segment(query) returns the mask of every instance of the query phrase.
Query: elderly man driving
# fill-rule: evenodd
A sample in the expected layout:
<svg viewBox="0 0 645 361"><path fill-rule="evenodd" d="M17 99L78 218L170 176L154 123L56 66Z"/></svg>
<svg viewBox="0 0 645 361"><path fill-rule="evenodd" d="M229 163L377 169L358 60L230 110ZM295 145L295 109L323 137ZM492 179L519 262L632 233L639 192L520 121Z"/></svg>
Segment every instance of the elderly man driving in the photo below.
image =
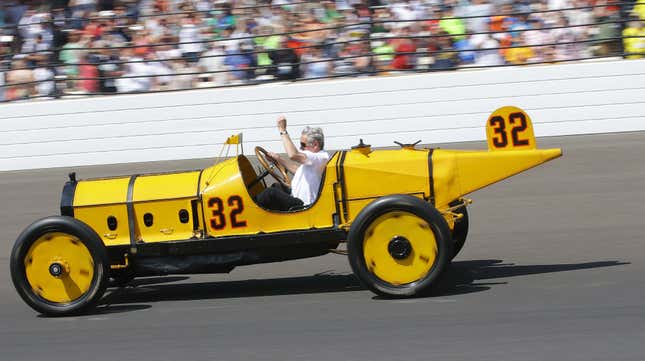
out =
<svg viewBox="0 0 645 361"><path fill-rule="evenodd" d="M330 156L324 149L324 137L322 128L306 127L302 130L299 149L293 143L287 131L287 124L285 116L280 116L277 120L277 126L286 153L289 159L285 159L276 153L269 152L268 156L294 174L290 189L283 187L275 186L267 188L260 193L256 198L257 203L267 209L285 211L314 203L318 194L324 168Z"/></svg>

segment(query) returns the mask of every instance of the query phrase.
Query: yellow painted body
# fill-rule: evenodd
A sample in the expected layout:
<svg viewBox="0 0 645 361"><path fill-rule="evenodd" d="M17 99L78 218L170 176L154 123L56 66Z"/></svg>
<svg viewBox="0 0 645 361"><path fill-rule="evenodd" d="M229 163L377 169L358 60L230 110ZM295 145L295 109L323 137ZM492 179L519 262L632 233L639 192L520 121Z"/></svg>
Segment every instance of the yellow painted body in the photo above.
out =
<svg viewBox="0 0 645 361"><path fill-rule="evenodd" d="M258 176L249 160L243 155L227 159L201 171L136 176L131 193L133 212L135 241L149 243L248 235L299 230L342 228L347 230L364 207L377 198L392 194L409 194L431 202L441 211L448 209L449 203L469 193L562 155L560 149L536 150L531 119L517 108L505 107L497 110L489 119L487 130L489 150L479 151L416 149L410 147L394 150L375 150L365 147L335 153L327 164L319 198L313 205L305 209L292 212L278 212L263 209L253 201L254 197L265 188L261 181L250 186ZM101 237L106 246L129 245L131 241L128 212L128 188L132 177L78 181L73 200L74 216L94 229ZM452 230L454 226L453 215L446 211L444 216ZM111 216L117 219L116 229L109 229L107 218ZM152 225L146 225L144 219L148 215L152 216ZM180 212L188 213L188 218L181 221Z"/></svg>
<svg viewBox="0 0 645 361"><path fill-rule="evenodd" d="M135 180L132 196L135 218L135 229L136 239L150 242L169 241L187 239L193 236L192 218L186 223L180 222L178 214L180 210L192 211L190 201L197 198L197 181L199 177L200 171L138 176ZM130 177L120 177L121 178L79 181L75 193L73 205L75 218L84 222L94 229L107 246L124 245L130 244L128 214L126 204ZM107 218L111 216L115 217L117 221L117 229L109 230ZM146 213L152 214L154 223L150 226L144 225L143 218Z"/></svg>
<svg viewBox="0 0 645 361"><path fill-rule="evenodd" d="M327 165L319 199L309 209L293 212L276 212L263 209L252 198L264 188L259 182L250 191L247 186L257 177L247 158L243 156L228 159L204 170L200 177L199 171L170 174L138 176L134 182L133 197L136 239L145 243L184 240L196 235L214 237L333 227L336 211L341 225L348 226L366 205L382 196L392 194L410 194L426 200L433 198L436 209L446 209L451 201L561 155L561 149L535 150L518 150L506 152L480 151L434 150L429 163L429 149L402 149L365 152L354 150L346 152L343 167L344 190L340 185L336 164L341 153L336 153ZM129 178L79 181L74 198L74 216L97 231L107 246L130 244L126 201ZM117 218L117 228L111 231L106 220L110 216ZM182 209L191 214L187 223L180 222L179 213ZM147 212L153 216L153 224L147 227L142 219ZM193 214L192 201L198 201L197 213ZM198 231L193 230L193 217L197 217Z"/></svg>
<svg viewBox="0 0 645 361"><path fill-rule="evenodd" d="M435 194L435 205L439 210L446 208L450 202L472 192L555 158L561 156L561 149L531 150L518 150L506 152L445 150L438 149L433 152L433 170Z"/></svg>
<svg viewBox="0 0 645 361"><path fill-rule="evenodd" d="M355 218L364 207L377 198L391 194L409 194L428 200L431 194L429 178L429 149L418 149L378 150L369 152L359 149L355 149L347 152L344 164L346 196L345 202L346 206L346 217L342 217L344 222L349 223Z"/></svg>
<svg viewBox="0 0 645 361"><path fill-rule="evenodd" d="M76 187L73 203L75 217L87 224L98 233L106 246L125 244L131 243L129 239L126 204L128 184L130 177L119 177L119 178L79 181ZM116 230L109 230L106 218L113 215L118 221Z"/></svg>

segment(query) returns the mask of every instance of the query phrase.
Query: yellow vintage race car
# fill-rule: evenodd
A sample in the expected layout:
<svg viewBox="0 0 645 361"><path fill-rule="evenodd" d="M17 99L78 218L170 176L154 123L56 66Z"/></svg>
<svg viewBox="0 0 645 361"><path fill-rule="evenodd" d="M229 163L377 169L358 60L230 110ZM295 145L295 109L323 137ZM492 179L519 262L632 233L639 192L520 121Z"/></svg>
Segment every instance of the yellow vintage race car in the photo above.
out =
<svg viewBox="0 0 645 361"><path fill-rule="evenodd" d="M126 282L135 277L175 274L226 273L238 266L318 256L332 252L347 253L353 272L367 288L378 294L391 297L409 297L422 294L430 289L464 244L468 228L467 200L463 196L483 187L560 156L561 149L537 150L530 117L517 107L503 107L494 112L487 121L488 150L476 151L418 148L411 144L402 144L400 149L375 150L364 144L334 153L326 166L317 200L310 206L285 212L262 209L253 198L267 186L263 179L268 173L287 183L287 174L267 162L260 147L255 150L266 171L256 172L249 158L243 155L228 158L202 170L79 180L72 173L63 188L60 215L41 219L28 226L17 238L11 257L12 280L20 296L33 309L46 315L65 315L79 313L96 304L110 283ZM346 252L339 245L346 242Z"/></svg>

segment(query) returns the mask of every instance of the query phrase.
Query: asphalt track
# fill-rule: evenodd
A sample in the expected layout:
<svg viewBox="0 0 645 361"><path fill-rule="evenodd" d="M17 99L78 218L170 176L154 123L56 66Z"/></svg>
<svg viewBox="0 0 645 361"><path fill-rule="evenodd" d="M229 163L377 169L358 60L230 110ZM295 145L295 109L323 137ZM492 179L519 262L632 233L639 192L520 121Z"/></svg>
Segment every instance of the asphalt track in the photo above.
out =
<svg viewBox="0 0 645 361"><path fill-rule="evenodd" d="M0 360L111 360L537 360L645 360L645 160L645 133L633 133L539 139L541 147L564 147L564 157L472 194L470 238L434 296L404 300L380 299L359 286L343 256L332 255L304 260L239 268L227 275L177 276L137 280L136 287L109 292L96 313L80 317L48 318L37 315L19 299L10 281L8 258L13 241L22 228L39 217L57 213L61 188L68 169L0 173L0 270L0 330ZM77 168L79 178L205 166L208 161L192 161ZM467 144L462 147L484 147L480 144Z"/></svg>

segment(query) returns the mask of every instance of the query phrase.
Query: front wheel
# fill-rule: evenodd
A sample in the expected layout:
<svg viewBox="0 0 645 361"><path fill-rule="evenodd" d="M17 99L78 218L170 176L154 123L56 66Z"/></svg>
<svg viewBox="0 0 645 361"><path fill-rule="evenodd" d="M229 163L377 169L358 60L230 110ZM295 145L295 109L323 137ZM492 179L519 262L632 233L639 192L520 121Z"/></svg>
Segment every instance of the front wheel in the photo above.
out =
<svg viewBox="0 0 645 361"><path fill-rule="evenodd" d="M418 198L407 195L393 195L380 198L365 207L352 224L348 237L348 253L350 264L355 274L367 288L380 295L390 297L410 297L420 295L430 290L449 263L453 253L453 244L448 224L438 211L428 203Z"/></svg>
<svg viewBox="0 0 645 361"><path fill-rule="evenodd" d="M11 254L11 274L13 283L18 293L29 306L40 313L52 316L61 316L79 313L95 304L105 292L109 267L109 259L105 248L99 236L87 225L73 218L64 216L53 216L36 221L25 229L17 239Z"/></svg>

